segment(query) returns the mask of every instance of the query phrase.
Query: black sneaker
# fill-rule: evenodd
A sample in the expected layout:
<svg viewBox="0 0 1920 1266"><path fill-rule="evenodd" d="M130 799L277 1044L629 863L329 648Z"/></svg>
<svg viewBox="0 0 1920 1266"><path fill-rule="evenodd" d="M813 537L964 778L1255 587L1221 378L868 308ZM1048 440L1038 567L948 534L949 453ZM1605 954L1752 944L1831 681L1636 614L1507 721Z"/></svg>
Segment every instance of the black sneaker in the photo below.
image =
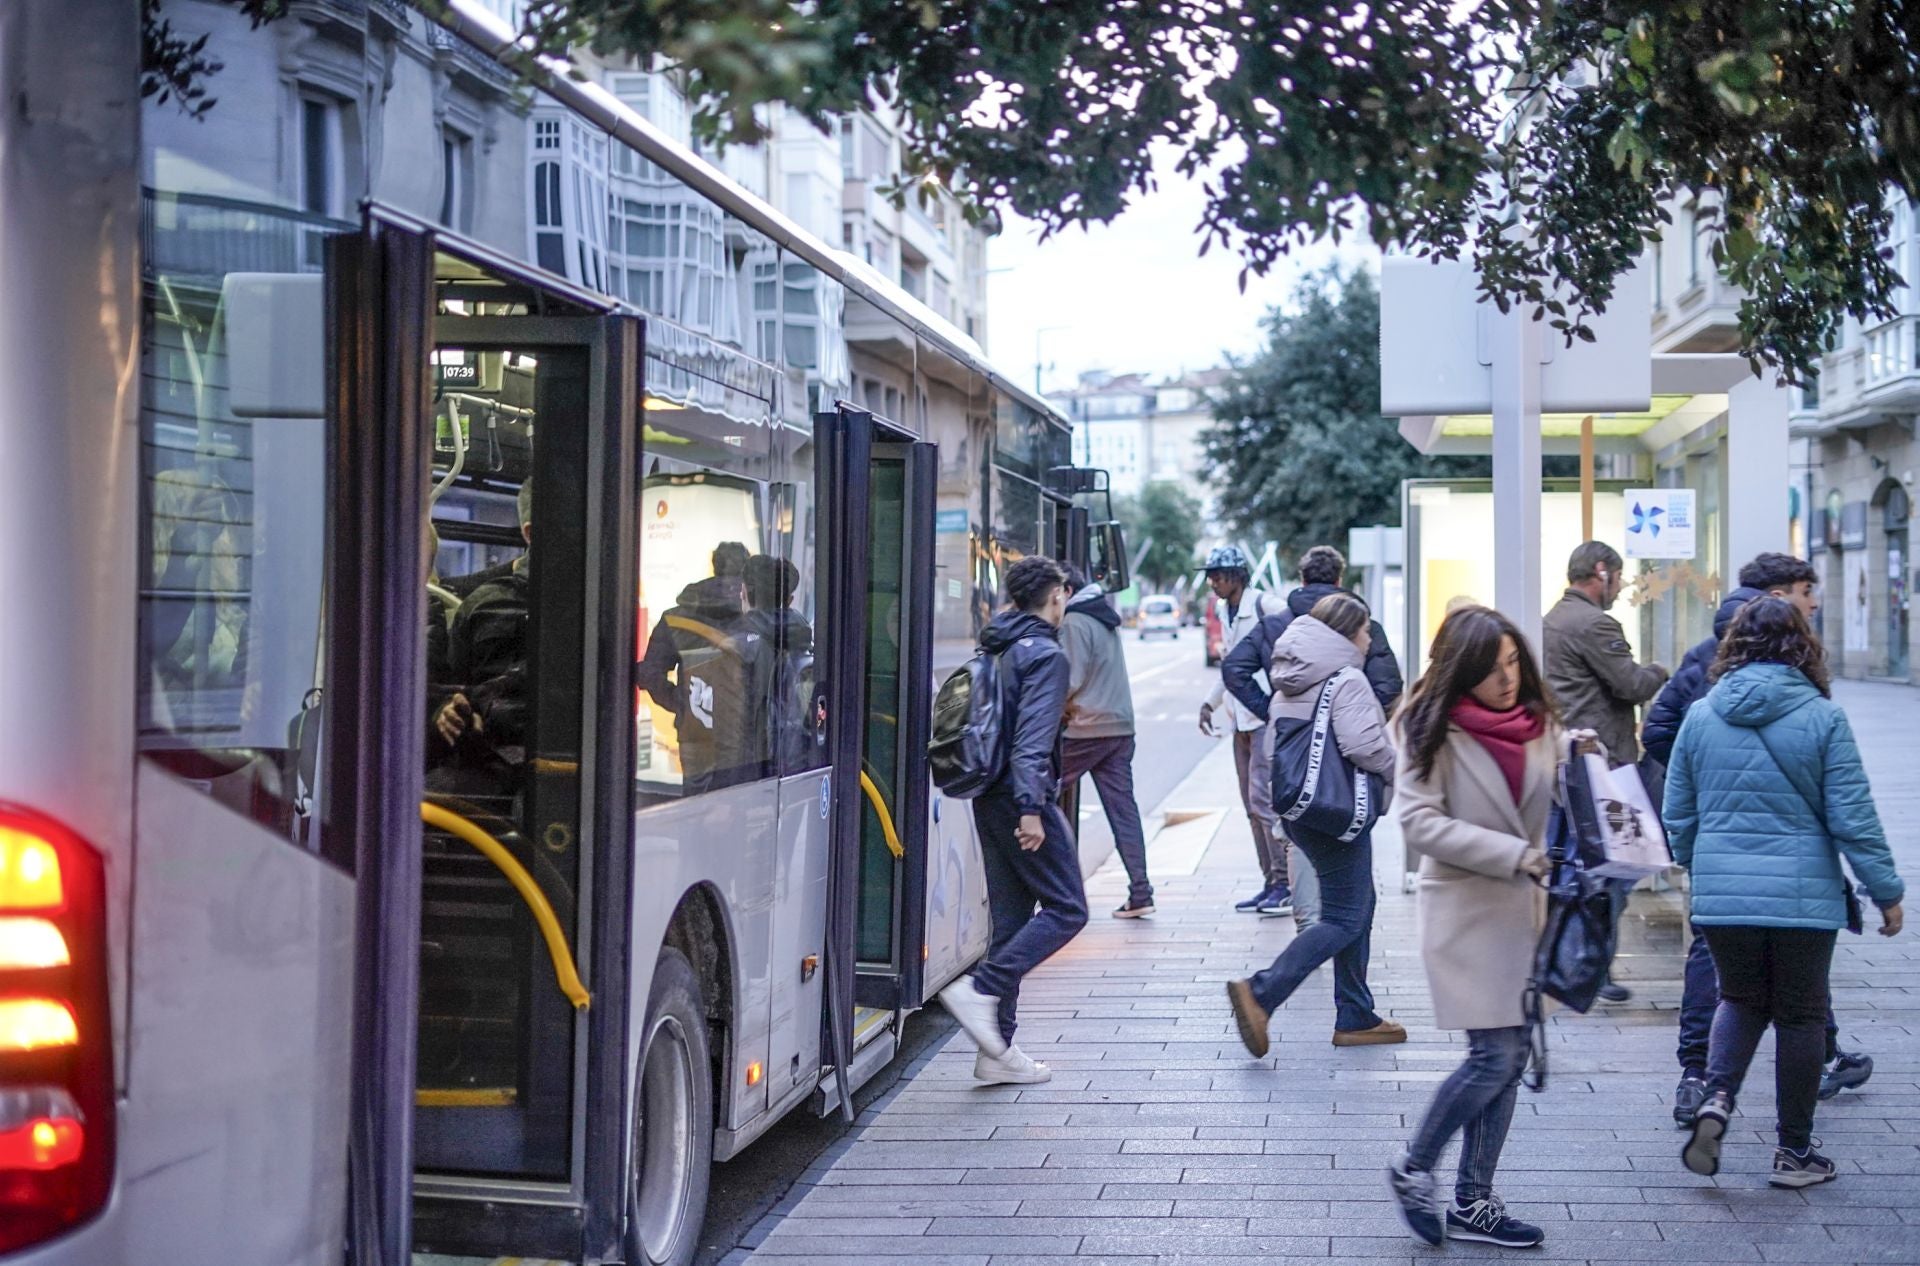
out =
<svg viewBox="0 0 1920 1266"><path fill-rule="evenodd" d="M1269 900L1274 894L1274 890L1270 887L1263 887L1260 891L1250 898L1236 903L1234 908L1237 912L1254 913L1258 911L1261 905Z"/></svg>
<svg viewBox="0 0 1920 1266"><path fill-rule="evenodd" d="M1409 1157L1403 1154L1389 1165L1387 1175L1397 1211L1403 1223L1415 1238L1431 1246L1444 1244L1450 1219L1443 1218L1439 1212L1436 1179L1432 1171L1412 1168Z"/></svg>
<svg viewBox="0 0 1920 1266"><path fill-rule="evenodd" d="M1813 1144L1799 1152L1783 1147L1777 1148L1774 1155L1770 1185L1785 1188L1800 1188L1829 1182L1837 1179L1837 1168L1833 1162L1818 1152L1816 1146L1818 1141L1814 1139Z"/></svg>
<svg viewBox="0 0 1920 1266"><path fill-rule="evenodd" d="M1446 1211L1445 1222L1448 1236L1453 1239L1486 1243L1508 1248L1529 1248L1541 1245L1545 1237L1542 1229L1509 1216L1499 1196L1492 1196L1463 1207L1453 1202Z"/></svg>
<svg viewBox="0 0 1920 1266"><path fill-rule="evenodd" d="M1600 999L1610 1003L1622 1003L1630 1000L1633 996L1631 990L1626 986L1616 983L1610 977L1598 992Z"/></svg>
<svg viewBox="0 0 1920 1266"><path fill-rule="evenodd" d="M1683 1076L1674 1091L1672 1113L1674 1121L1681 1126L1692 1125L1696 1113L1704 1101L1708 1092L1704 1078L1698 1073L1689 1071Z"/></svg>
<svg viewBox="0 0 1920 1266"><path fill-rule="evenodd" d="M1129 898L1127 902L1113 911L1113 917L1121 919L1136 919L1155 914L1155 907L1151 898Z"/></svg>
<svg viewBox="0 0 1920 1266"><path fill-rule="evenodd" d="M1696 1111L1692 1124L1692 1133L1682 1152L1683 1163L1690 1171L1703 1176L1713 1176L1718 1173L1721 1145L1733 1108L1732 1099L1724 1092L1713 1092Z"/></svg>
<svg viewBox="0 0 1920 1266"><path fill-rule="evenodd" d="M1825 1064L1818 1096L1821 1100L1831 1099L1842 1090L1854 1088L1863 1084L1871 1077L1874 1065L1871 1057L1861 1053L1839 1051L1835 1059Z"/></svg>

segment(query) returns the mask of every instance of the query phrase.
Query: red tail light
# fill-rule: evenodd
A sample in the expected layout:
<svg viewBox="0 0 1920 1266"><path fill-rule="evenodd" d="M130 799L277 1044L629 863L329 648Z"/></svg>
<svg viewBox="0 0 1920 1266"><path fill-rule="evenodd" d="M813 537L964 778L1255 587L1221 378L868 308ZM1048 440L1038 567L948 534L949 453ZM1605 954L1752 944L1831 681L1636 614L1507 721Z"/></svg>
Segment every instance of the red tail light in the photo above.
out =
<svg viewBox="0 0 1920 1266"><path fill-rule="evenodd" d="M115 1126L105 927L106 909L103 863L99 854L61 826L37 813L0 802L0 1254L37 1244L78 1227L103 1209L112 1183Z"/></svg>

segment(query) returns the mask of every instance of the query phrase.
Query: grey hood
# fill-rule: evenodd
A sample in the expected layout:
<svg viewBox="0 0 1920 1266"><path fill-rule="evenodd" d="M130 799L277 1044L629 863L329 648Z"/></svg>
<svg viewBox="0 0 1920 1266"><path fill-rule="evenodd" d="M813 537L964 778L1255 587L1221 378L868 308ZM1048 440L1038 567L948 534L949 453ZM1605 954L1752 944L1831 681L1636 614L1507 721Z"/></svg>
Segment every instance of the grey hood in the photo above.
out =
<svg viewBox="0 0 1920 1266"><path fill-rule="evenodd" d="M1315 689L1344 667L1362 667L1364 656L1359 647L1314 617L1307 615L1294 618L1275 645L1270 675L1277 691L1288 696L1299 696Z"/></svg>

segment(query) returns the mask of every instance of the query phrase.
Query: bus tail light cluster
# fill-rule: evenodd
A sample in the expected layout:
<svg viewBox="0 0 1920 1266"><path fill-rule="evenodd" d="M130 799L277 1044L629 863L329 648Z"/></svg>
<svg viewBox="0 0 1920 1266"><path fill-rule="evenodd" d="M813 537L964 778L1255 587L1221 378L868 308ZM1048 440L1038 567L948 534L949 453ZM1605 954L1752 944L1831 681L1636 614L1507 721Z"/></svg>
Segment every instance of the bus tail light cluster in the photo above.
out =
<svg viewBox="0 0 1920 1266"><path fill-rule="evenodd" d="M36 813L0 802L0 1255L42 1242L76 1228L101 1210L109 1193L113 1168L115 1124L107 973L105 874L100 855L62 826Z"/></svg>

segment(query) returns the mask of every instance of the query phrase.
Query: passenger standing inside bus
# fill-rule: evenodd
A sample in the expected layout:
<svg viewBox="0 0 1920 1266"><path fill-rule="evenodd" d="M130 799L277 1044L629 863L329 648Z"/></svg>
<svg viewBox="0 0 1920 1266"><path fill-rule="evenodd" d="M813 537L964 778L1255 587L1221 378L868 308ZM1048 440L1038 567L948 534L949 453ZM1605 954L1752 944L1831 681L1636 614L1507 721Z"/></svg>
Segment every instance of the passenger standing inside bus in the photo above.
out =
<svg viewBox="0 0 1920 1266"><path fill-rule="evenodd" d="M1066 575L1053 560L1038 555L1017 561L1005 575L1011 606L994 617L981 638L982 650L998 656L1011 743L1006 769L972 803L986 873L992 930L988 956L977 968L942 991L940 1000L979 1046L974 1078L987 1083L1030 1084L1048 1081L1051 1072L1013 1044L1018 988L1023 977L1070 941L1087 923L1088 911L1075 838L1057 802L1061 734L1071 671L1057 632L1067 605Z"/></svg>
<svg viewBox="0 0 1920 1266"><path fill-rule="evenodd" d="M473 796L513 795L525 764L529 706L527 683L530 606L530 564L534 532L534 491L531 477L522 483L515 502L526 551L467 595L456 610L447 633L444 674L457 687L436 712L434 730L450 751L429 773L429 790Z"/></svg>
<svg viewBox="0 0 1920 1266"><path fill-rule="evenodd" d="M1114 836L1115 846L1129 877L1129 898L1112 913L1115 918L1140 918L1154 913L1153 890L1147 874L1144 833L1134 789L1135 724L1130 684L1118 629L1121 621L1101 586L1070 570L1068 580L1071 593L1059 634L1070 668L1063 753L1063 787L1073 787L1084 774L1091 774Z"/></svg>

